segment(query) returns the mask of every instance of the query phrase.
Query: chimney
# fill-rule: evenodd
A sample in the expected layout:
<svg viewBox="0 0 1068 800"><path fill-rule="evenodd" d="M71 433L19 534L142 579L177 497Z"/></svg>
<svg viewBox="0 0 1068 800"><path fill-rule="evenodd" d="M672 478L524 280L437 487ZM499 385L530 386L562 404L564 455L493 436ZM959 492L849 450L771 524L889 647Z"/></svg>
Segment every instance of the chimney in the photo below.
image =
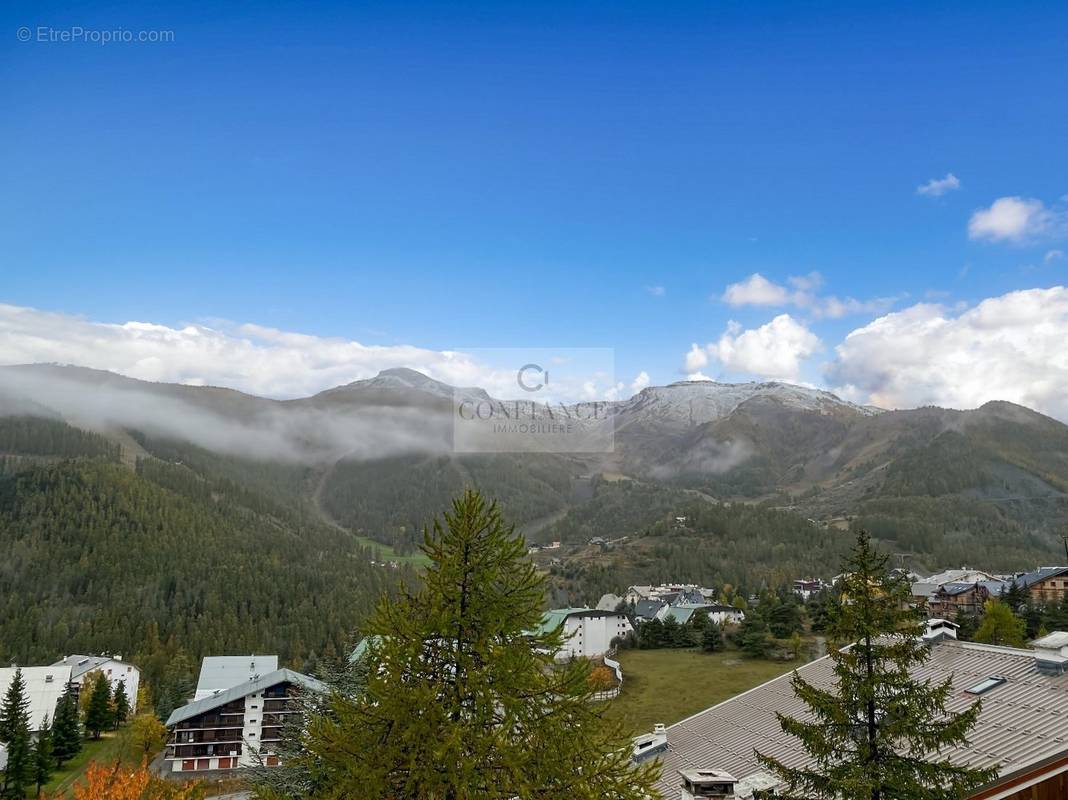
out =
<svg viewBox="0 0 1068 800"><path fill-rule="evenodd" d="M638 763L656 754L663 752L667 748L668 742L666 727L663 723L657 723L652 733L643 734L633 739L632 761Z"/></svg>
<svg viewBox="0 0 1068 800"><path fill-rule="evenodd" d="M1033 642L1033 646L1035 654L1035 666L1039 671L1049 674L1062 674L1068 671L1068 632L1056 631Z"/></svg>
<svg viewBox="0 0 1068 800"><path fill-rule="evenodd" d="M943 639L958 639L957 632L959 625L949 620L938 618L927 619L926 628L922 638L925 642L935 643Z"/></svg>
<svg viewBox="0 0 1068 800"><path fill-rule="evenodd" d="M679 773L683 779L680 800L706 800L736 797L735 788L738 782L735 778L725 771L713 769L701 770L680 770Z"/></svg>

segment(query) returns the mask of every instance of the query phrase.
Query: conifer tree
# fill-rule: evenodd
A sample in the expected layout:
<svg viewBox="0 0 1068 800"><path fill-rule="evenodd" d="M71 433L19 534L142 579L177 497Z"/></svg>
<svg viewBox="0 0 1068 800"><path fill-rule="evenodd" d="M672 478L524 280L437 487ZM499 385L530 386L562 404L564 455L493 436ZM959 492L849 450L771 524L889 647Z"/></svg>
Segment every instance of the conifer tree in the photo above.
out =
<svg viewBox="0 0 1068 800"><path fill-rule="evenodd" d="M1011 608L1007 605L994 599L989 599L984 604L984 613L980 624L973 637L976 642L1017 647L1023 647L1025 643L1025 624L1023 620L1016 617Z"/></svg>
<svg viewBox="0 0 1068 800"><path fill-rule="evenodd" d="M653 795L656 767L631 765L629 739L604 719L604 705L592 703L588 661L577 659L556 665L553 658L563 645L561 627L549 631L542 626L543 579L525 556L524 539L503 523L496 504L488 505L479 493L468 490L424 536L423 550L431 560L420 589L382 600L365 629L369 646L362 658L366 687L354 695L335 691L325 713L311 716L296 767L314 773L317 786L313 797L325 800L359 797L368 800L535 800L640 800Z"/></svg>
<svg viewBox="0 0 1068 800"><path fill-rule="evenodd" d="M996 770L979 770L955 764L937 754L941 748L964 743L981 710L978 702L959 714L946 712L952 680L939 683L912 678L909 670L929 658L929 646L922 641L923 623L908 607L910 589L904 576L888 572L888 557L876 552L867 533L861 530L838 587L842 598L832 609L829 631L836 641L850 646L831 652L835 685L825 689L812 685L795 672L791 685L811 713L807 720L778 716L784 733L796 738L812 760L809 764L794 768L757 752L758 760L783 783L774 793L777 800L849 799L854 800L957 800L996 776Z"/></svg>
<svg viewBox="0 0 1068 800"><path fill-rule="evenodd" d="M47 717L43 722L33 746L33 757L32 761L33 781L36 787L36 795L40 797L42 786L46 784L57 766L53 753L53 740L52 727Z"/></svg>
<svg viewBox="0 0 1068 800"><path fill-rule="evenodd" d="M119 682L115 689L112 701L113 723L116 728L125 723L130 714L130 703L126 691L125 680Z"/></svg>
<svg viewBox="0 0 1068 800"><path fill-rule="evenodd" d="M82 736L79 721L79 715L77 703L72 690L69 686L57 705L52 730L53 754L59 766L79 753L82 747Z"/></svg>
<svg viewBox="0 0 1068 800"><path fill-rule="evenodd" d="M25 680L20 669L16 669L15 674L5 694L0 712L0 741L5 745L7 759L0 788L0 797L5 799L20 800L24 797L25 789L33 780L33 757L31 741L29 709L29 701L26 695Z"/></svg>
<svg viewBox="0 0 1068 800"><path fill-rule="evenodd" d="M110 726L112 718L110 681L103 674L99 674L93 684L85 717L85 727L94 739L99 739L101 732L105 730Z"/></svg>
<svg viewBox="0 0 1068 800"><path fill-rule="evenodd" d="M703 649L707 652L713 652L722 648L723 639L720 626L716 623L710 621L703 631L701 644Z"/></svg>

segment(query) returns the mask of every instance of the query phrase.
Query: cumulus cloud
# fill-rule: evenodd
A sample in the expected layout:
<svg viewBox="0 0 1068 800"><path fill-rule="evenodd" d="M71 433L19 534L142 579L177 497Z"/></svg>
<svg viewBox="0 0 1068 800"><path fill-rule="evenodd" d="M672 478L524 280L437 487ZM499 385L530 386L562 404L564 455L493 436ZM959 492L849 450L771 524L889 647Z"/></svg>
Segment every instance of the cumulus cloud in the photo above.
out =
<svg viewBox="0 0 1068 800"><path fill-rule="evenodd" d="M898 298L888 297L862 301L851 297L839 298L833 295L821 296L816 293L823 283L823 279L819 272L812 272L806 275L788 277L789 287L769 280L757 272L742 281L728 285L721 299L733 306L754 306L777 307L793 306L806 311L818 318L838 318L859 313L883 313L896 302Z"/></svg>
<svg viewBox="0 0 1068 800"><path fill-rule="evenodd" d="M635 394L650 385L650 377L645 370L639 372L632 382L631 385L631 391Z"/></svg>
<svg viewBox="0 0 1068 800"><path fill-rule="evenodd" d="M1047 207L1041 200L1015 196L998 198L988 208L975 210L969 221L968 230L969 239L995 242L1024 243L1061 235L1068 231L1068 211L1059 207Z"/></svg>
<svg viewBox="0 0 1068 800"><path fill-rule="evenodd" d="M888 408L906 408L929 404L958 408L973 408L992 400L1007 400L1068 420L1068 350L1063 345L1068 336L1068 288L1061 287L1022 290L987 299L970 309L950 309L938 304L921 304L887 315L851 332L837 348L835 361L828 367L828 379L842 395Z"/></svg>
<svg viewBox="0 0 1068 800"><path fill-rule="evenodd" d="M958 178L951 173L947 173L945 177L941 178L933 178L916 188L916 194L937 197L960 188L960 182Z"/></svg>
<svg viewBox="0 0 1068 800"><path fill-rule="evenodd" d="M753 305L762 306L782 306L791 302L791 294L786 288L767 279L759 273L754 273L743 281L729 285L723 295L723 300L733 306Z"/></svg>
<svg viewBox="0 0 1068 800"><path fill-rule="evenodd" d="M719 339L702 348L694 344L685 359L685 370L692 380L705 379L703 375L696 377L700 369L715 360L728 372L796 382L800 375L802 362L820 350L822 346L818 337L787 314L781 314L762 326L745 330L738 322L731 321Z"/></svg>

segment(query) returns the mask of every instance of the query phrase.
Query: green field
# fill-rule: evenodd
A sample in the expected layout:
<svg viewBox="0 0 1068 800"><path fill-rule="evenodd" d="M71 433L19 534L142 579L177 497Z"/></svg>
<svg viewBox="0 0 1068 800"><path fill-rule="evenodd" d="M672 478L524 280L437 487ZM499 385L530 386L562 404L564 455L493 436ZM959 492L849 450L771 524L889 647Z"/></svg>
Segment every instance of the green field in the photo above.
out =
<svg viewBox="0 0 1068 800"><path fill-rule="evenodd" d="M618 656L624 675L623 692L611 704L607 714L609 718L622 721L626 728L635 734L651 731L655 723L671 724L791 670L803 662L784 662L750 659L734 651L707 653L697 650L622 650Z"/></svg>
<svg viewBox="0 0 1068 800"><path fill-rule="evenodd" d="M431 560L419 549L409 555L398 555L393 547L376 541L368 537L362 536L355 536L356 541L362 545L376 550L376 560L383 561L395 561L399 564L408 564L418 567L423 567L429 564Z"/></svg>

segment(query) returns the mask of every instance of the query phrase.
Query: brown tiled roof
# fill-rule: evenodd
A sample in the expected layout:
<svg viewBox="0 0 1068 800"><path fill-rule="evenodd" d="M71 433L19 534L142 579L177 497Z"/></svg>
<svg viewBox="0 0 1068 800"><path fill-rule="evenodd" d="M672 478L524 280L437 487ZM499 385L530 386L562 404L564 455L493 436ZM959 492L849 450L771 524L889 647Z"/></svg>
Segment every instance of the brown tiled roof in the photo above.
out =
<svg viewBox="0 0 1068 800"><path fill-rule="evenodd" d="M992 675L1004 676L1008 681L982 696L983 708L968 745L945 751L954 762L978 767L999 766L1001 778L1051 757L1068 753L1068 674L1056 676L1038 672L1031 650L947 641L934 645L929 659L913 671L913 677L937 682L952 676L953 692L947 707L950 712L962 710L977 699L964 690ZM758 749L792 767L811 761L796 739L783 733L775 712L806 719L806 707L793 695L789 673L668 727L668 749L659 757L663 770L659 788L664 800L677 800L680 794L679 769L712 768L725 770L740 780L763 772L753 753ZM832 662L826 656L797 670L809 683L826 687L833 685Z"/></svg>

